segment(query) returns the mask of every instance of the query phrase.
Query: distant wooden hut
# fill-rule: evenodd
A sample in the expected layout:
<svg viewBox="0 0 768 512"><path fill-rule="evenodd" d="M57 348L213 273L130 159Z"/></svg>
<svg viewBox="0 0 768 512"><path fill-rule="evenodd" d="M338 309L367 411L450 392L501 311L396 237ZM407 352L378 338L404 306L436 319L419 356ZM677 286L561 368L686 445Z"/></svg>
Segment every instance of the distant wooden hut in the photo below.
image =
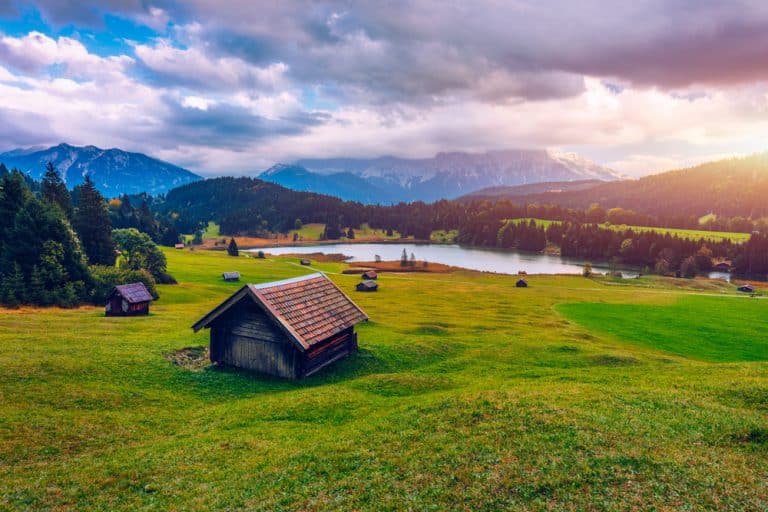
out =
<svg viewBox="0 0 768 512"><path fill-rule="evenodd" d="M153 298L142 281L123 285L119 285L112 289L107 299L105 307L105 312L106 316L130 316L147 315L149 312L149 305Z"/></svg>
<svg viewBox="0 0 768 512"><path fill-rule="evenodd" d="M377 272L374 270L368 270L361 275L361 278L367 280L376 280L377 278Z"/></svg>
<svg viewBox="0 0 768 512"><path fill-rule="evenodd" d="M740 286L736 289L740 292L751 293L755 292L754 291L754 287L750 284L744 284Z"/></svg>
<svg viewBox="0 0 768 512"><path fill-rule="evenodd" d="M176 249L183 249L185 248L185 244L181 243L178 243L174 245L175 250Z"/></svg>
<svg viewBox="0 0 768 512"><path fill-rule="evenodd" d="M378 287L377 283L371 280L367 280L361 282L356 285L356 290L363 292L373 292L377 291Z"/></svg>
<svg viewBox="0 0 768 512"><path fill-rule="evenodd" d="M233 281L239 281L240 279L240 273L236 271L231 271L233 272L224 272L222 275L224 281L232 282Z"/></svg>
<svg viewBox="0 0 768 512"><path fill-rule="evenodd" d="M307 259L301 259L300 262L300 264L304 266L308 266L311 265L311 261Z"/></svg>
<svg viewBox="0 0 768 512"><path fill-rule="evenodd" d="M195 331L210 327L210 358L214 363L247 369L281 377L296 379L308 376L356 351L358 347L354 325L368 319L367 315L321 272L306 276L258 285L246 285L192 326Z"/></svg>
<svg viewBox="0 0 768 512"><path fill-rule="evenodd" d="M524 279L519 279L516 283L516 287L521 288L529 287L528 286L528 282Z"/></svg>

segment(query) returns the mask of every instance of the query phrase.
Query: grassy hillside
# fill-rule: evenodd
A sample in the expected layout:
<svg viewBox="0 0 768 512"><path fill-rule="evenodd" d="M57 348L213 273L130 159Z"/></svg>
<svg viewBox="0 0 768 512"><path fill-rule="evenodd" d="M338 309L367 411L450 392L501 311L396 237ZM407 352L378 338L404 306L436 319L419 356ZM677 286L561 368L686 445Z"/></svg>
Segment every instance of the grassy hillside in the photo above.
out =
<svg viewBox="0 0 768 512"><path fill-rule="evenodd" d="M0 311L0 508L77 510L210 509L300 510L697 509L765 510L768 500L768 377L763 329L768 301L737 296L726 283L656 279L611 282L574 277L529 277L530 289L515 289L515 277L467 272L420 276L381 275L379 294L357 294L352 291L360 276L331 275L372 318L359 328L360 353L316 377L294 383L226 370L183 368L165 358L176 349L206 345L208 332L193 334L189 325L240 286L218 279L223 270L240 270L245 281L257 283L314 271L285 260L232 259L221 252L168 251L169 269L181 284L159 287L161 298L146 318L105 318L98 308ZM643 339L633 318L648 318L665 343ZM320 269L338 273L344 265L326 262ZM719 354L706 355L712 346L721 345Z"/></svg>
<svg viewBox="0 0 768 512"><path fill-rule="evenodd" d="M696 240L702 239L715 241L722 240L728 240L739 243L747 241L751 235L750 233L727 232L686 229L625 225L602 223L599 227L621 231L631 229L637 232L653 232L672 235L687 239ZM533 220L539 225L546 227L560 221L555 221L543 219L522 218L509 220L516 223L527 222Z"/></svg>
<svg viewBox="0 0 768 512"><path fill-rule="evenodd" d="M601 184L585 190L568 190L561 192L534 193L523 196L509 196L518 201L545 204L555 204L582 209L588 208L592 203L598 203L605 208L619 207L653 215L700 217L712 213L719 215L750 217L754 219L768 216L768 203L764 200L768 192L768 153L762 153L743 158L735 158L706 163L690 168L671 171L638 179Z"/></svg>

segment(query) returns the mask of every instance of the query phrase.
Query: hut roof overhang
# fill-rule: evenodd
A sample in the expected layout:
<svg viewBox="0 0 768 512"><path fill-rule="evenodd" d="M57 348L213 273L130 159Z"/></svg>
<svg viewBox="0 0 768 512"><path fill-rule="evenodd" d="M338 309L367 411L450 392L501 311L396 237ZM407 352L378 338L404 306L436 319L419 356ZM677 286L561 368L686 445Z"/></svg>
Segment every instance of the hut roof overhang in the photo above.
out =
<svg viewBox="0 0 768 512"><path fill-rule="evenodd" d="M300 277L257 285L249 284L244 286L221 304L195 323L192 327L195 332L210 326L219 317L236 304L243 300L251 300L274 321L279 328L303 351L310 349L313 345L368 319L367 315L323 273L316 273Z"/></svg>
<svg viewBox="0 0 768 512"><path fill-rule="evenodd" d="M109 296L112 296L115 292L119 292L122 297L129 303L134 304L153 300L153 298L143 283L138 282L124 285L119 285L112 289Z"/></svg>

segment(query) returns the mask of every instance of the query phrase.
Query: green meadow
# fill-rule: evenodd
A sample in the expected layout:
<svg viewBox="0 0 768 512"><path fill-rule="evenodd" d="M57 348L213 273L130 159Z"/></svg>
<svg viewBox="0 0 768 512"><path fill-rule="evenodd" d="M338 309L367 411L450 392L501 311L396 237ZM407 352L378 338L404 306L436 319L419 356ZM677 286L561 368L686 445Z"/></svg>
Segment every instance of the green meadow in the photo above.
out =
<svg viewBox="0 0 768 512"><path fill-rule="evenodd" d="M360 276L340 275L344 264L326 263L307 269L292 259L231 258L222 252L168 250L169 270L180 284L158 287L161 296L146 318L105 318L102 308L0 310L0 510L656 510L766 510L768 501L768 342L765 335L768 301L738 295L728 283L653 277L623 281L563 276L528 276L530 288L515 288L516 277L474 272L379 276L380 292L362 295L353 291ZM208 332L193 334L190 325L242 285L220 281L223 270L239 270L245 282L259 283L319 270L326 271L372 318L358 327L360 352L316 376L295 383L206 365L180 366L169 359L177 350L207 345Z"/></svg>
<svg viewBox="0 0 768 512"><path fill-rule="evenodd" d="M641 226L617 224L601 223L600 227L617 231L624 231L630 229L636 232L654 232L664 234L669 234L681 238L693 240L697 240L701 239L714 241L727 240L737 243L745 242L750 239L751 233L711 231L704 230L684 229ZM557 221L534 218L521 218L517 219L512 219L508 222L522 223L534 220L536 224L545 228L554 223L559 223L562 221Z"/></svg>

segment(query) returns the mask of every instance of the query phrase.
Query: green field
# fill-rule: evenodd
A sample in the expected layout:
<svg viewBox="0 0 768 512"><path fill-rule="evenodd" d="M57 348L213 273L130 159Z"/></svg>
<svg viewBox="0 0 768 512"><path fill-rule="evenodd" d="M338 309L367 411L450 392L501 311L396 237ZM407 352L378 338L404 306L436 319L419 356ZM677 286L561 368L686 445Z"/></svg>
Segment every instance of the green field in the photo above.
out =
<svg viewBox="0 0 768 512"><path fill-rule="evenodd" d="M515 288L516 277L466 272L452 274L382 275L378 294L356 294L353 290L360 277L334 274L344 267L333 262L309 269L283 259L232 258L221 252L167 250L170 271L181 284L158 287L161 295L147 318L104 318L101 308L0 310L0 510L489 510L510 509L557 510L765 510L768 506L768 375L765 332L768 301L736 295L731 285L712 281L647 278L616 283L579 277L529 276L530 288ZM192 333L190 325L240 286L219 280L222 270L240 270L245 282L263 282L324 269L372 318L358 328L360 353L306 381L290 382L228 370L183 368L165 358L177 349L206 345L208 332Z"/></svg>
<svg viewBox="0 0 768 512"><path fill-rule="evenodd" d="M726 232L686 229L682 229L668 228L612 224L604 223L599 225L600 227L617 231L623 231L631 229L637 232L655 232L665 234L670 234L682 238L696 240L702 239L715 241L724 240L729 240L740 243L749 240L751 233ZM533 220L538 224L546 228L551 224L562 222L550 220L534 218L509 219L507 222L523 223Z"/></svg>
<svg viewBox="0 0 768 512"><path fill-rule="evenodd" d="M656 227L634 226L622 225L602 224L599 226L609 229L620 231L631 229L637 232L647 231L673 235L682 238L696 240L702 239L715 241L724 240L729 240L733 242L746 242L752 234L746 233L711 231L686 229L662 228Z"/></svg>

